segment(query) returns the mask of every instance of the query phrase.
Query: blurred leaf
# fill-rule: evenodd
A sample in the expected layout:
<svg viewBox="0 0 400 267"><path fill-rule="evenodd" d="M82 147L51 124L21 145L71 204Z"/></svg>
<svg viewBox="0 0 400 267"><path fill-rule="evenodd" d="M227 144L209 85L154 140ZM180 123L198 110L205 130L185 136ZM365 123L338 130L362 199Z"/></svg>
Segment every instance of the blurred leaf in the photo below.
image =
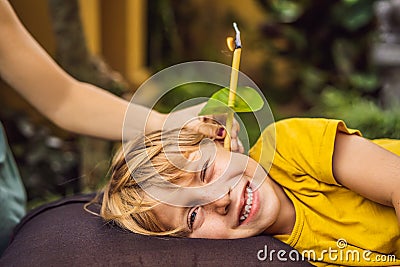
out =
<svg viewBox="0 0 400 267"><path fill-rule="evenodd" d="M235 112L249 112L256 111L262 108L264 104L263 100L259 94L256 90L250 87L238 87L236 91L235 106L231 109ZM211 96L207 103L200 112L199 115L220 114L227 113L230 109L228 106L229 93L229 88L222 88Z"/></svg>
<svg viewBox="0 0 400 267"><path fill-rule="evenodd" d="M336 22L345 28L350 31L355 31L368 24L372 19L374 15L373 10L373 6L374 0L369 0L357 1L355 0L351 1L341 1L334 7L333 12L333 16Z"/></svg>
<svg viewBox="0 0 400 267"><path fill-rule="evenodd" d="M301 72L301 82L302 80L301 88L301 92L304 97L311 102L319 101L318 98L320 97L320 93L322 89L325 85L327 79L326 74L321 70L317 68L311 67L313 66L307 66L309 67L304 67L304 68Z"/></svg>
<svg viewBox="0 0 400 267"><path fill-rule="evenodd" d="M349 74L352 72L353 68L353 64L355 56L355 51L356 49L353 43L348 40L342 39L337 39L333 44L333 52L335 65L337 69L340 73Z"/></svg>
<svg viewBox="0 0 400 267"><path fill-rule="evenodd" d="M354 73L349 76L350 84L364 92L371 92L375 90L378 86L378 78L375 74L359 73Z"/></svg>
<svg viewBox="0 0 400 267"><path fill-rule="evenodd" d="M352 5L353 4L357 4L355 3L360 2L360 0L342 0L344 3Z"/></svg>
<svg viewBox="0 0 400 267"><path fill-rule="evenodd" d="M373 139L382 137L398 139L400 138L400 108L395 108L387 110L383 110L371 100L361 97L360 94L353 92L344 92L332 87L327 87L321 95L321 101L318 107L314 109L313 113L319 116L344 120L351 128L359 129L365 137Z"/></svg>
<svg viewBox="0 0 400 267"><path fill-rule="evenodd" d="M323 73L319 70L315 68L309 67L302 72L303 77L303 81L307 87L311 87L314 88L318 87L322 85L324 81Z"/></svg>
<svg viewBox="0 0 400 267"><path fill-rule="evenodd" d="M288 23L292 22L296 20L302 15L303 11L303 7L302 3L298 1L284 0L272 0L271 3L271 8L282 22Z"/></svg>

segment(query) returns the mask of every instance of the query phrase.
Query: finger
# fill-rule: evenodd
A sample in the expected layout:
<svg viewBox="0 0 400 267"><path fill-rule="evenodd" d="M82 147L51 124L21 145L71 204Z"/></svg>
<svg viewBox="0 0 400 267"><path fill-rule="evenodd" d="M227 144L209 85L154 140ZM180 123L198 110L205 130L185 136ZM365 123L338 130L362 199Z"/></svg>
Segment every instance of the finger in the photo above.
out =
<svg viewBox="0 0 400 267"><path fill-rule="evenodd" d="M234 152L243 153L245 152L244 147L242 143L239 138L235 138L237 139L232 139L231 142L231 151Z"/></svg>
<svg viewBox="0 0 400 267"><path fill-rule="evenodd" d="M204 123L213 123L214 121L214 119L212 117L208 116L203 116L199 118L201 119L200 120Z"/></svg>
<svg viewBox="0 0 400 267"><path fill-rule="evenodd" d="M217 123L223 125L227 124L226 123L226 119L227 115L225 114L218 114L216 115L212 115L212 119Z"/></svg>
<svg viewBox="0 0 400 267"><path fill-rule="evenodd" d="M237 139L231 139L231 151L236 152L238 152L238 146Z"/></svg>
<svg viewBox="0 0 400 267"><path fill-rule="evenodd" d="M234 119L232 127L232 134L231 132L232 139L234 139L238 137L238 133L240 130L240 126L236 119Z"/></svg>
<svg viewBox="0 0 400 267"><path fill-rule="evenodd" d="M226 133L226 132L223 126L217 124L211 123L203 123L199 125L198 132L209 137L211 137L217 139L222 139L225 137Z"/></svg>
<svg viewBox="0 0 400 267"><path fill-rule="evenodd" d="M239 153L243 153L242 154L245 152L244 147L240 139L238 138L237 140L239 149Z"/></svg>

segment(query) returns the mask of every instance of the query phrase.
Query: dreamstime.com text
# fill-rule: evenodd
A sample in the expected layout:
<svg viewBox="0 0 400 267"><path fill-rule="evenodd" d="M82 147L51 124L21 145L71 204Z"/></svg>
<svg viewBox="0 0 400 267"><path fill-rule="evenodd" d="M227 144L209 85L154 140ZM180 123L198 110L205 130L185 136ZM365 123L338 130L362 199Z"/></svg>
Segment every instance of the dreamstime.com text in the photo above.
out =
<svg viewBox="0 0 400 267"><path fill-rule="evenodd" d="M329 247L329 248L317 253L316 251L312 250L304 250L301 252L294 250L287 251L285 250L275 250L273 249L269 250L266 244L263 249L261 249L257 252L257 256L258 260L263 261L279 261L283 262L288 261L298 261L302 260L317 261L324 261L328 260L332 262L358 262L362 261L371 262L396 262L396 255L377 254L379 255L374 254L369 250L365 250L361 252L358 250L345 249L347 246L347 241L344 239L339 239L336 243L337 247L333 248Z"/></svg>

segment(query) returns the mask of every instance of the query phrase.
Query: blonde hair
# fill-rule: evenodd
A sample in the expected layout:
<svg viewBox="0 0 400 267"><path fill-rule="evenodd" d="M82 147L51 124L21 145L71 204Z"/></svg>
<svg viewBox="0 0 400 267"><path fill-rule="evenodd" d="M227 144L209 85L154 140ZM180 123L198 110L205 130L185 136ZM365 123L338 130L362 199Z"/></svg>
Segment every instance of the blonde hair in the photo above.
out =
<svg viewBox="0 0 400 267"><path fill-rule="evenodd" d="M123 228L135 233L150 235L164 236L168 235L173 236L183 236L187 234L181 226L175 229L167 229L157 221L157 219L152 209L160 203L148 198L143 188L157 181L156 177L160 175L165 179L173 183L178 181L184 172L168 160L166 153L180 153L186 156L199 148L200 143L205 137L205 136L185 128L182 129L163 132L159 131L143 136L131 141L118 150L113 159L110 170L110 179L104 190L104 194L101 207L100 214L106 221L113 222Z"/></svg>

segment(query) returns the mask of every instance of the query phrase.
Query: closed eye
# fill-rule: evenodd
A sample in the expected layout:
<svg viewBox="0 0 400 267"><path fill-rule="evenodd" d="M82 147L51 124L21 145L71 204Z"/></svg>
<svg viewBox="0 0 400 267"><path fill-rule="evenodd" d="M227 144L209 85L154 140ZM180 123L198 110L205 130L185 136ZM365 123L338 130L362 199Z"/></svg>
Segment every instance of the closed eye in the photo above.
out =
<svg viewBox="0 0 400 267"><path fill-rule="evenodd" d="M187 216L187 221L188 227L190 231L193 231L193 226L195 222L199 209L199 207L197 207L189 211L188 218Z"/></svg>

